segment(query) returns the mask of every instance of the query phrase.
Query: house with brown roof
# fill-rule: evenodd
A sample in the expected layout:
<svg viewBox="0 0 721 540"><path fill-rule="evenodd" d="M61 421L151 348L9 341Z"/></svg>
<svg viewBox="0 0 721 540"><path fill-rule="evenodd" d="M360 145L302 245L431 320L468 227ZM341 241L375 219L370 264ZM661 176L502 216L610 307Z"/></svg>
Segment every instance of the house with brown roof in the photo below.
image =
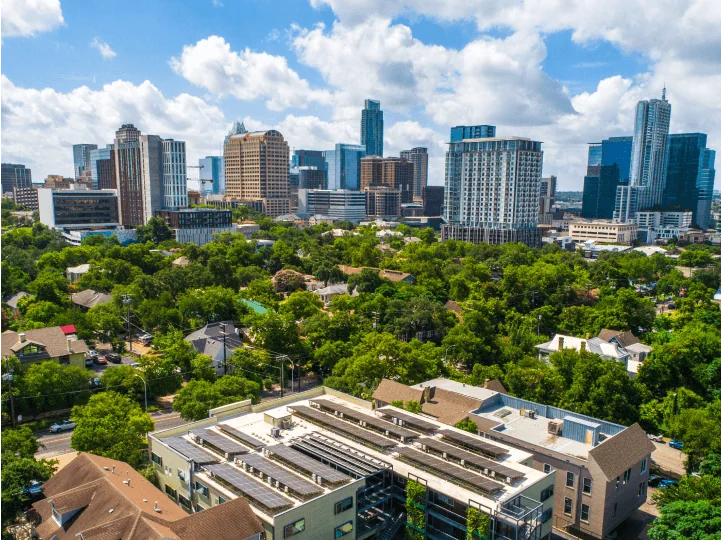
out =
<svg viewBox="0 0 721 540"><path fill-rule="evenodd" d="M4 358L11 356L17 357L20 362L20 366L24 369L31 364L49 361L85 368L85 354L90 350L84 340L78 340L73 326L65 327L55 326L46 328L18 332L7 330L0 335L1 350L0 355ZM72 328L72 332L67 332L68 328Z"/></svg>
<svg viewBox="0 0 721 540"><path fill-rule="evenodd" d="M41 539L74 540L80 539L115 540L199 540L203 539L222 540L259 540L264 529L244 498L238 498L202 511L197 507L193 513L188 513L179 507L157 488L126 463L90 454L81 453L43 485L44 499L33 505L42 522L35 526L35 534Z"/></svg>
<svg viewBox="0 0 721 540"><path fill-rule="evenodd" d="M339 265L339 269L348 276L359 274L363 269L367 268L371 270L378 271L380 277L396 282L406 282L414 284L416 281L415 277L408 273L395 270L385 269L380 270L380 269L373 267L353 267L345 265Z"/></svg>
<svg viewBox="0 0 721 540"><path fill-rule="evenodd" d="M71 295L71 302L75 305L82 308L86 311L98 305L110 302L112 299L112 295L94 291L90 289L85 290Z"/></svg>

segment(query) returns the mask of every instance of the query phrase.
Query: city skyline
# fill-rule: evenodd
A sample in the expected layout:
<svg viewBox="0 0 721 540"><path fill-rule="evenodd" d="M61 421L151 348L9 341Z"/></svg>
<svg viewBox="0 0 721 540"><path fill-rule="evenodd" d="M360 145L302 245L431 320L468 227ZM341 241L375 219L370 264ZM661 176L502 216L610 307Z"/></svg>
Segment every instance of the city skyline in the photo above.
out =
<svg viewBox="0 0 721 540"><path fill-rule="evenodd" d="M280 10L261 5L179 5L172 19L198 18L189 35L171 35L171 22L158 15L167 11L162 1L145 6L148 17L106 14L66 3L42 2L32 15L13 5L3 6L3 162L25 163L40 180L50 173L71 176L70 145L84 142L106 145L119 124L132 122L142 131L186 141L189 165L208 155L220 155L224 135L235 120L243 120L249 130L276 128L293 148L326 149L337 143L359 143L360 112L365 99L379 99L385 114L384 155L395 156L404 148L429 147L429 185L442 185L444 156L449 128L458 124L494 124L504 136L522 136L545 142L544 175L558 176L558 190L581 189L586 169L586 143L608 137L632 135L635 103L660 94L664 79L669 80L668 99L675 104L670 133L707 132L709 149L718 146L721 112L713 95L713 70L694 60L696 51L705 50L704 58L717 58L718 43L703 28L705 17L693 5L661 14L644 11L642 1L630 2L609 14L572 8L559 23L552 8L542 14L523 4L518 11L467 6L454 10L439 6L419 8L411 1L404 12L391 5L358 11L346 1L293 3ZM682 44L645 33L625 31L633 13L644 12L650 25L670 28L683 24L692 41ZM347 58L345 51L373 36L388 53L384 55L371 48ZM150 48L144 38L130 44L121 37L126 30L149 36L152 27L162 43ZM229 23L238 11L259 24L238 30ZM92 28L92 35L73 31L80 27ZM42 151L31 143L43 140ZM462 58L476 58L470 67Z"/></svg>

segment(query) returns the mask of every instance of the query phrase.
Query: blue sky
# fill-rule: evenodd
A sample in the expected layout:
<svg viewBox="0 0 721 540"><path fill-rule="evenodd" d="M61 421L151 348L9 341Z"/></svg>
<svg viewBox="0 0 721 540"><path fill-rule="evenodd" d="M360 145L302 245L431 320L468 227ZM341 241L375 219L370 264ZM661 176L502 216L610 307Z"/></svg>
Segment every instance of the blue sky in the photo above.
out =
<svg viewBox="0 0 721 540"><path fill-rule="evenodd" d="M717 95L720 57L718 32L705 37L704 28L720 18L718 3L701 0L682 2L666 0L666 10L649 10L650 0L610 0L602 7L590 0L532 2L509 0L501 4L478 1L311 0L129 1L111 6L105 1L40 0L33 12L10 0L2 0L2 160L29 164L36 182L51 174L72 174L72 142L109 143L120 123L134 123L144 132L187 140L189 161L217 152L224 134L235 119L245 120L249 129L278 128L293 148L330 148L334 142L357 142L363 97L380 99L385 112L387 153L396 154L403 148L426 144L431 153L430 184L442 184L444 147L451 124L496 123L500 135L526 136L545 142L544 174L558 174L561 189L582 189L587 143L608 136L630 134L635 101L658 96L665 80L673 107L672 132L699 131L709 132L709 145L718 144L721 119Z"/></svg>

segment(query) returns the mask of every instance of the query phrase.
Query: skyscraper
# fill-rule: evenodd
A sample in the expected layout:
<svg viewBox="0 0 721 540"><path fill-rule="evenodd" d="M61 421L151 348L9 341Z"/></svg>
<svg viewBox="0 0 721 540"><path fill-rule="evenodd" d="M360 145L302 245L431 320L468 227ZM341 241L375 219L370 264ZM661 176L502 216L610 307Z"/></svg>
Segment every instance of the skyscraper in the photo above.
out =
<svg viewBox="0 0 721 540"><path fill-rule="evenodd" d="M414 170L413 163L403 158L393 157L368 156L361 159L361 189L367 191L371 188L375 188L385 186L392 190L396 190L401 192L401 203L411 203L413 198L413 182Z"/></svg>
<svg viewBox="0 0 721 540"><path fill-rule="evenodd" d="M0 176L2 193L12 193L14 188L24 189L25 188L32 188L32 181L31 170L22 164L18 164L2 163Z"/></svg>
<svg viewBox="0 0 721 540"><path fill-rule="evenodd" d="M370 156L372 155L383 156L383 134L384 130L383 121L383 112L380 108L380 102L378 101L367 99L361 116L361 145L365 145L366 155Z"/></svg>
<svg viewBox="0 0 721 540"><path fill-rule="evenodd" d="M329 150L324 152L327 165L327 185L328 189L339 189L360 190L360 160L367 155L365 146L361 145L345 144L336 144L334 150Z"/></svg>
<svg viewBox="0 0 721 540"><path fill-rule="evenodd" d="M715 174L714 161L715 163L715 150L703 149L701 153L700 168L697 182L698 194L698 199L695 217L696 223L700 228L705 229L709 228L711 224L710 220Z"/></svg>
<svg viewBox="0 0 721 540"><path fill-rule="evenodd" d="M633 137L611 137L599 143L590 143L589 148L587 172L584 178L582 217L590 219L610 219L614 216L616 194L618 185L629 185L630 166Z"/></svg>
<svg viewBox="0 0 721 540"><path fill-rule="evenodd" d="M289 195L288 188L289 166L289 148L281 133L275 130L230 135L224 151L226 195L237 199L262 201L263 211L268 216L275 217L289 213Z"/></svg>
<svg viewBox="0 0 721 540"><path fill-rule="evenodd" d="M206 180L205 188L205 192L217 195L225 193L224 166L224 158L221 156L208 156L198 161L201 167L199 176L201 180Z"/></svg>
<svg viewBox="0 0 721 540"><path fill-rule="evenodd" d="M475 125L473 126L456 126L451 128L450 135L450 142L459 142L465 139L488 138L496 137L496 127L491 125Z"/></svg>
<svg viewBox="0 0 721 540"><path fill-rule="evenodd" d="M557 183L557 176L551 176L549 177L541 178L540 187L539 215L550 213L555 200L556 187Z"/></svg>
<svg viewBox="0 0 721 540"><path fill-rule="evenodd" d="M75 144L73 147L74 174L76 179L80 178L83 171L90 170L90 152L99 148L96 144Z"/></svg>
<svg viewBox="0 0 721 540"><path fill-rule="evenodd" d="M248 132L244 125L244 122L235 121L231 127L230 131L226 136L224 140L224 145L227 144L230 138L235 135L240 135L244 134Z"/></svg>
<svg viewBox="0 0 721 540"><path fill-rule="evenodd" d="M186 147L184 141L176 141L172 139L165 139L162 141L163 147L162 162L163 172L162 182L163 188L163 209L175 210L188 206L187 183L186 156Z"/></svg>
<svg viewBox="0 0 721 540"><path fill-rule="evenodd" d="M406 159L413 164L414 168L413 187L413 197L422 200L423 187L427 186L428 180L428 149L424 147L417 147L410 150L404 150L400 152L400 157Z"/></svg>
<svg viewBox="0 0 721 540"><path fill-rule="evenodd" d="M671 105L666 99L666 91L664 87L661 100L655 99L638 102L636 109L630 172L630 185L639 188L638 210L645 210L661 205L666 178L667 137L669 132L671 112Z"/></svg>
<svg viewBox="0 0 721 540"><path fill-rule="evenodd" d="M120 223L127 227L134 227L145 223L143 195L142 164L140 145L140 131L132 124L124 124L116 133L113 146L114 150L115 174L118 192L118 199Z"/></svg>
<svg viewBox="0 0 721 540"><path fill-rule="evenodd" d="M540 231L537 226L542 166L543 160L542 143L525 138L505 137L480 140L474 139L451 142L446 157L446 168L444 214L449 225L442 225L442 238L491 243L522 242L535 247L540 245Z"/></svg>
<svg viewBox="0 0 721 540"><path fill-rule="evenodd" d="M323 171L324 179L324 188L328 183L328 165L326 159L325 152L318 150L308 150L300 149L293 152L291 164L292 167L314 167L318 170Z"/></svg>
<svg viewBox="0 0 721 540"><path fill-rule="evenodd" d="M90 152L90 166L93 189L115 189L114 162L113 144L109 144L104 148L95 149Z"/></svg>
<svg viewBox="0 0 721 540"><path fill-rule="evenodd" d="M141 159L141 185L143 205L143 224L147 223L153 216L163 208L164 200L164 184L163 186L164 173L163 156L164 146L162 138L156 135L141 135L139 140Z"/></svg>

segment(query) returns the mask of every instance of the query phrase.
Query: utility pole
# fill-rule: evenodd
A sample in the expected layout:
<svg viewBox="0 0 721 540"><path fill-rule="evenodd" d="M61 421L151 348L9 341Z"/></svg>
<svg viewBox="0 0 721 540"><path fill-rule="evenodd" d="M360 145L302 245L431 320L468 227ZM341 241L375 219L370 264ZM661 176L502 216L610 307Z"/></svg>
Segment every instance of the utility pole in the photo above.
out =
<svg viewBox="0 0 721 540"><path fill-rule="evenodd" d="M226 333L226 324L224 323L220 323L220 327L222 328L223 344L223 362L224 374L227 374L228 370L227 369L227 357L226 338L227 334Z"/></svg>
<svg viewBox="0 0 721 540"><path fill-rule="evenodd" d="M144 385L145 405L145 412L147 413L148 406L147 389L147 384L144 378L137 373L134 373L136 377L140 378Z"/></svg>
<svg viewBox="0 0 721 540"><path fill-rule="evenodd" d="M130 327L130 314L131 294L124 294L122 297L122 301L126 308L126 331L128 342L129 353L132 353L132 337Z"/></svg>
<svg viewBox="0 0 721 540"><path fill-rule="evenodd" d="M537 336L541 335L540 334L540 322L542 318L541 314L538 315L537 332Z"/></svg>
<svg viewBox="0 0 721 540"><path fill-rule="evenodd" d="M13 374L10 367L9 359L6 358L7 375L7 379L9 383L9 397L11 408L11 418L13 427L16 427L17 419L15 414L14 403L14 399L12 391L12 385L14 378Z"/></svg>
<svg viewBox="0 0 721 540"><path fill-rule="evenodd" d="M283 377L283 356L279 357L280 361L280 395L281 399L284 396L283 387L284 382Z"/></svg>

